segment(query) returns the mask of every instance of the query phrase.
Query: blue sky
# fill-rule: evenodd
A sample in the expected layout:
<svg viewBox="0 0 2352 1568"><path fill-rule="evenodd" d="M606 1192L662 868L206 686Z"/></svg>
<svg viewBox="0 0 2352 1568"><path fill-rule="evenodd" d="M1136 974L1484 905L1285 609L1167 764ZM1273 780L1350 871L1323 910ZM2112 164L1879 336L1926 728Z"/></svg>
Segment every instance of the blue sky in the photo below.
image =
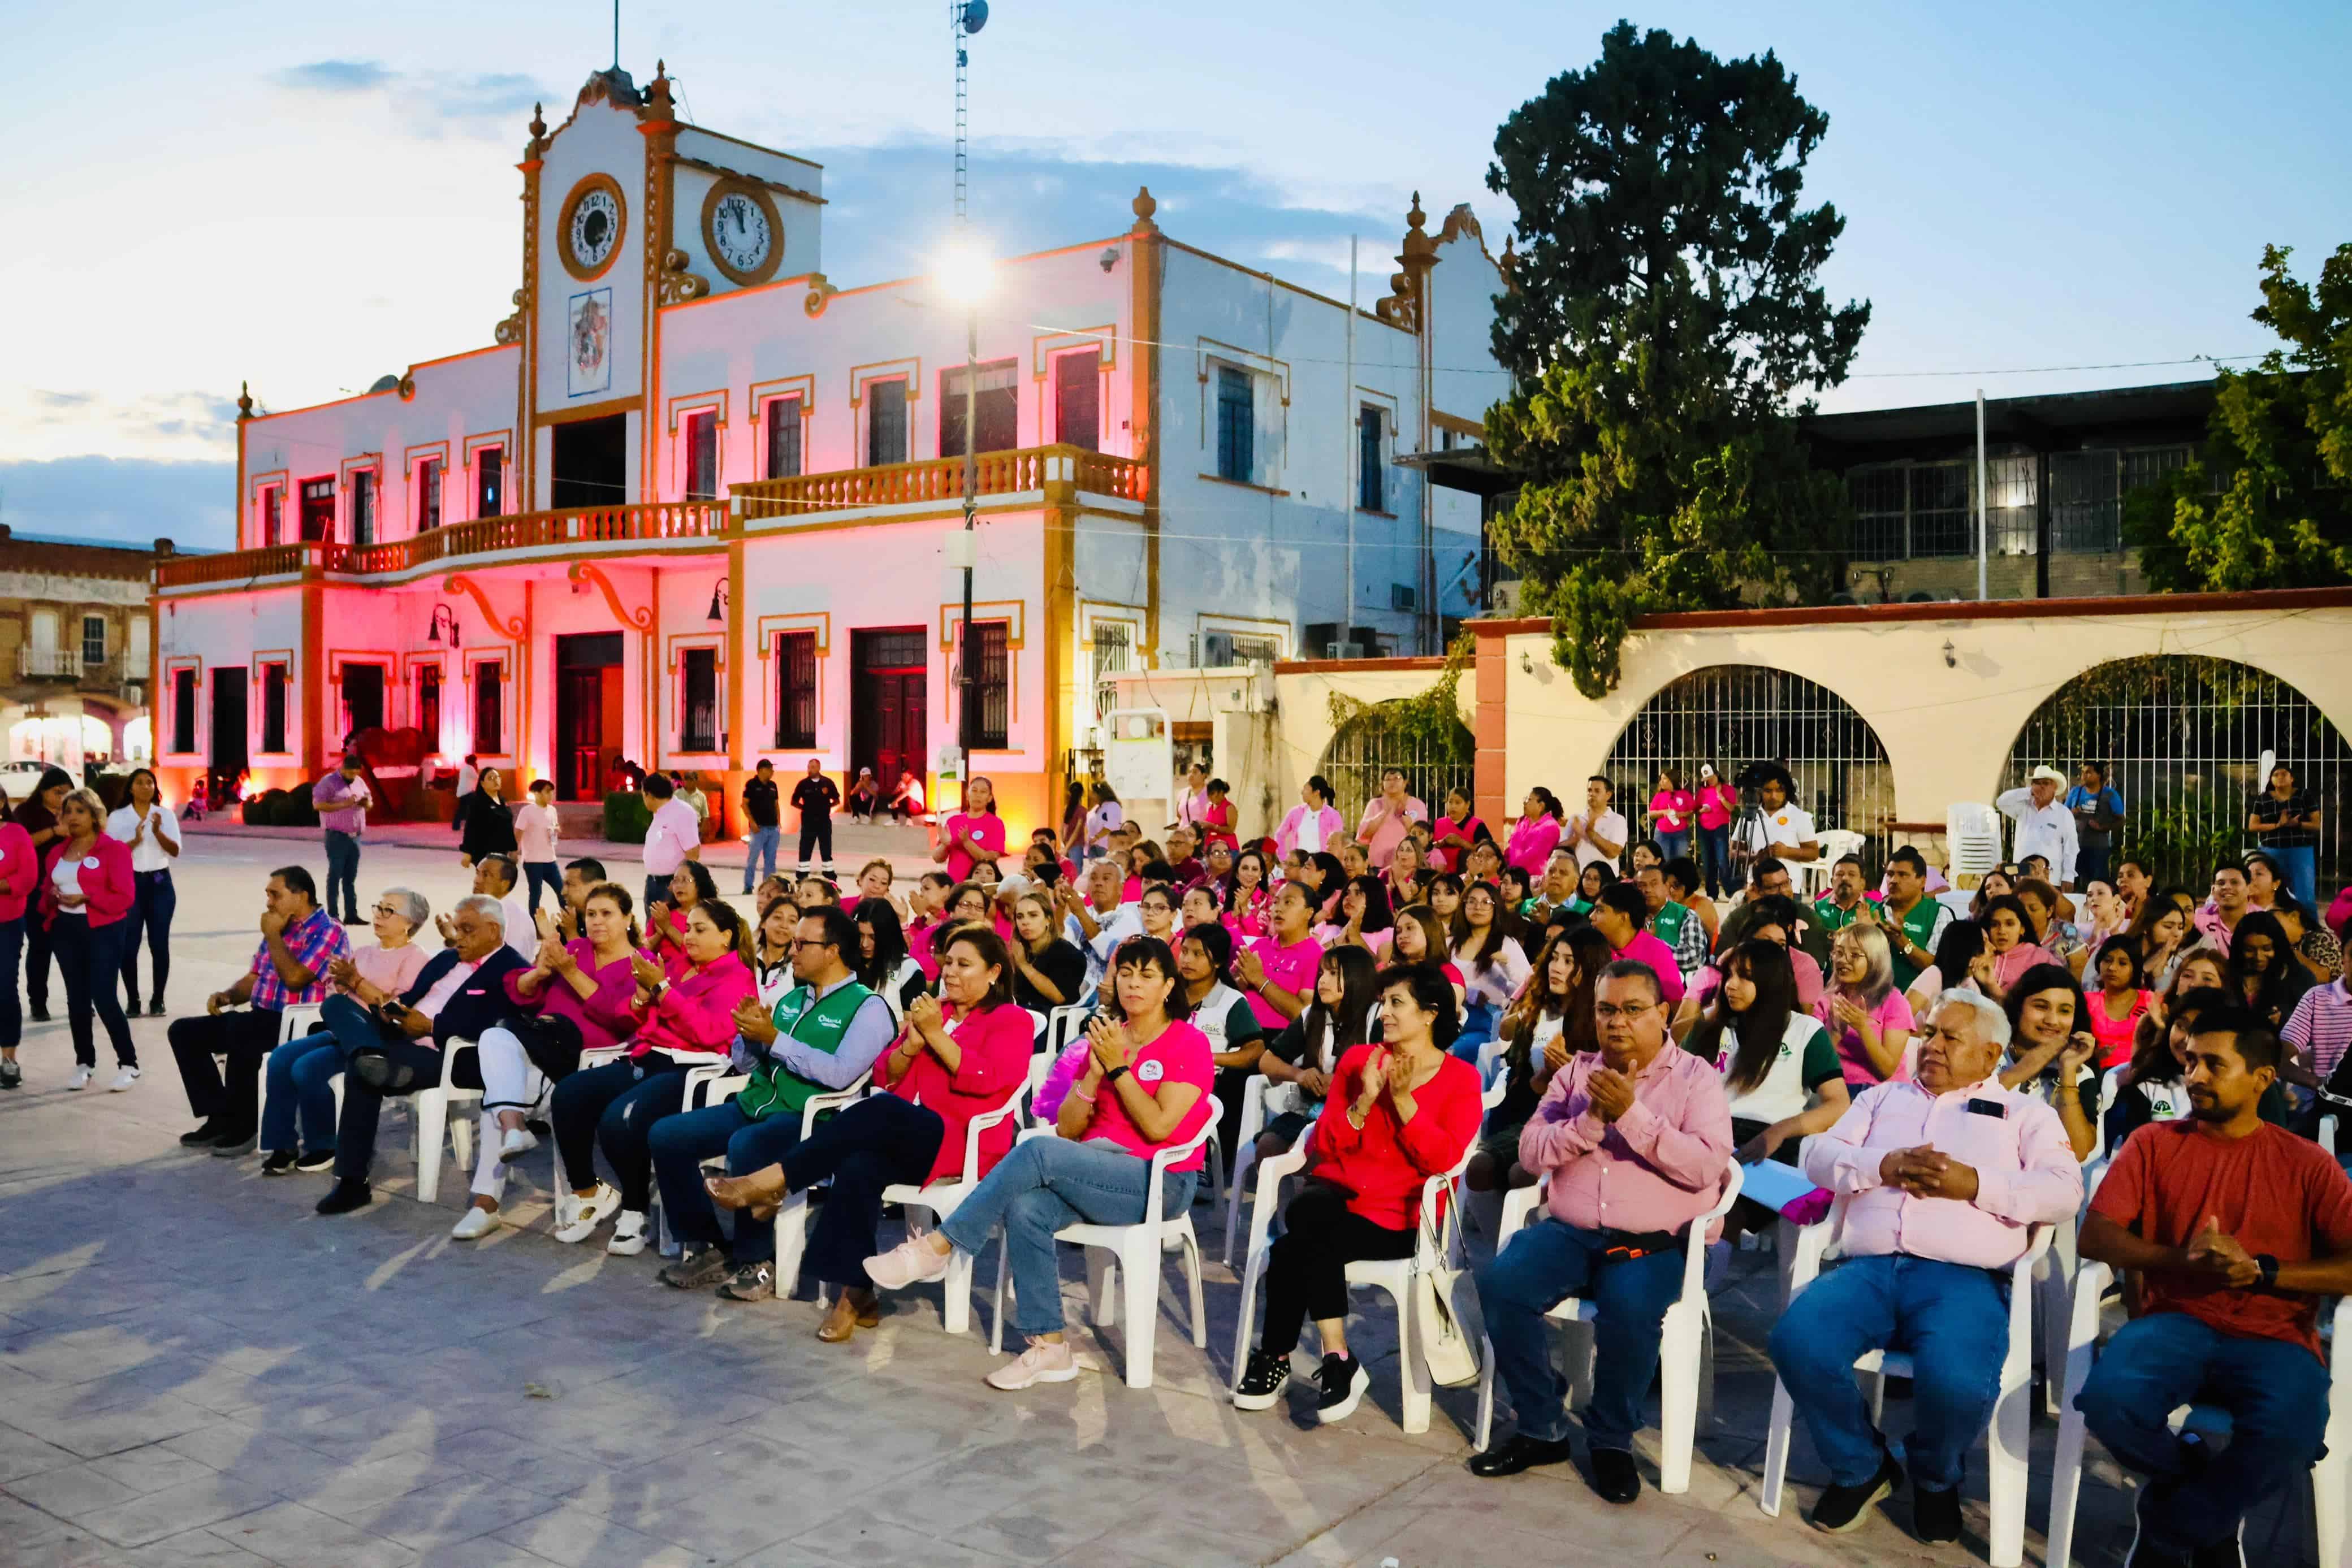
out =
<svg viewBox="0 0 2352 1568"><path fill-rule="evenodd" d="M609 5L594 3L184 5L131 0L106 12L13 0L4 26L21 70L17 126L0 183L12 233L0 278L0 518L25 529L219 545L229 533L236 383L278 409L331 398L414 361L486 344L518 278L517 159L534 99L556 120L611 50ZM1932 6L1670 5L1631 15L1728 56L1773 48L1832 121L1808 185L1849 217L1829 287L1875 303L1854 379L1823 404L1866 407L2197 377L2188 363L2028 375L1990 371L2242 354L2269 346L2247 315L2263 245L2292 244L2305 265L2352 235L2352 102L2340 73L2352 50L2352 6L2274 1L2229 10L2182 4ZM1497 245L1513 216L1483 183L1496 124L1556 72L1588 63L1622 6L1511 0L1473 8L1322 0L1201 0L1183 9L1003 0L973 47L974 213L1007 251L1074 242L1121 229L1134 185L1149 181L1171 234L1318 288L1345 295L1348 235L1364 237L1366 298L1379 292L1413 189L1433 214L1467 199ZM640 80L666 56L690 119L826 164L826 269L844 286L921 270L947 224L951 69L942 4L676 7L624 0L620 53Z"/></svg>

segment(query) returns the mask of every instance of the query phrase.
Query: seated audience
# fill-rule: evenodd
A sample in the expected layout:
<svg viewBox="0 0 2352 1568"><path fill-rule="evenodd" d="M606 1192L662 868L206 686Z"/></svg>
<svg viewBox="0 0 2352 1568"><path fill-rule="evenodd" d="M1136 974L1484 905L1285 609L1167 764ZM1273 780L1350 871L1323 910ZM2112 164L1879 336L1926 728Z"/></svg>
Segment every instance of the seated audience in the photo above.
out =
<svg viewBox="0 0 2352 1568"><path fill-rule="evenodd" d="M1322 1357L1317 1374L1317 1420L1330 1424L1351 1415L1370 1384L1370 1375L1346 1344L1347 1264L1358 1260L1411 1258L1422 1227L1439 1218L1422 1212L1423 1185L1453 1170L1477 1131L1482 1094L1475 1069L1447 1054L1456 1013L1453 987L1432 964L1394 966L1381 974L1382 1044L1357 1046L1342 1059L1310 1139L1302 1189L1284 1209L1284 1230L1270 1247L1265 1268L1265 1304L1260 1341L1247 1360L1233 1397L1237 1408L1270 1408L1292 1376L1292 1355L1307 1319L1315 1321Z"/></svg>
<svg viewBox="0 0 2352 1568"><path fill-rule="evenodd" d="M1207 1126L1216 1109L1208 1088L1213 1071L1207 1037L1181 1019L1183 1000L1175 956L1157 938L1133 937L1117 951L1113 1005L1094 1018L1087 1030L1095 1061L1057 1107L1055 1137L1022 1141L934 1231L914 1237L864 1265L877 1286L892 1291L944 1276L953 1249L975 1257L1001 1227L1005 1234L1001 1266L1012 1270L1014 1327L1030 1341L1017 1359L988 1375L990 1385L1007 1392L1075 1378L1079 1369L1065 1335L1056 1232L1071 1223L1139 1224L1146 1211L1151 1157L1163 1146L1184 1144ZM1167 1170L1160 1191L1163 1216L1186 1213L1206 1151L1196 1150Z"/></svg>
<svg viewBox="0 0 2352 1568"><path fill-rule="evenodd" d="M929 988L929 980L909 952L897 912L887 901L868 896L846 906L858 933L857 958L854 966L861 983L883 998L895 1018L902 1019L908 1007ZM760 998L763 1006L772 1007L775 998L763 993Z"/></svg>
<svg viewBox="0 0 2352 1568"><path fill-rule="evenodd" d="M1864 914L1838 931L1831 947L1831 981L1811 1010L1811 1016L1830 1030L1848 1087L1856 1092L1887 1080L1907 1075L1906 1053L1916 1022L1906 998L1894 985L1891 945L1872 915Z"/></svg>
<svg viewBox="0 0 2352 1568"><path fill-rule="evenodd" d="M762 1007L769 1007L795 983L792 968L792 955L796 946L801 907L790 894L776 894L760 904L761 915L753 935L753 946L748 959L754 975L755 995Z"/></svg>
<svg viewBox="0 0 2352 1568"><path fill-rule="evenodd" d="M1552 1077L1576 1055L1598 1050L1591 1014L1597 977L1612 960L1607 940L1588 925L1553 933L1539 951L1529 983L1502 1016L1499 1038L1506 1042L1497 1071L1504 1086L1502 1097L1486 1115L1477 1149L1465 1173L1469 1189L1481 1192L1531 1186L1537 1177L1517 1162L1521 1131L1547 1092Z"/></svg>
<svg viewBox="0 0 2352 1568"><path fill-rule="evenodd" d="M2265 909L2248 913L2237 925L2228 955L2228 966L2233 987L2244 1006L2255 1012L2274 1033L2282 1029L2315 982L2298 959L2278 917Z"/></svg>
<svg viewBox="0 0 2352 1568"><path fill-rule="evenodd" d="M2086 1026L2086 1007L2079 987L2063 964L2037 965L2021 976L2001 1004L2010 1024L2010 1051L2000 1076L2004 1086L2042 1100L2058 1113L2078 1159L2088 1159L2098 1148L2099 1137L2095 1120L2100 1077L2093 1065L2098 1043Z"/></svg>
<svg viewBox="0 0 2352 1568"><path fill-rule="evenodd" d="M259 1145L269 1152L261 1170L266 1176L323 1170L334 1164L336 1111L332 1079L345 1071L345 1060L333 1030L322 1027L272 1050L267 1061ZM329 961L327 978L336 995L350 995L362 978L383 994L398 996L412 987L430 956L412 940L416 930L430 917L429 904L421 895L404 888L392 888L380 896L372 909L372 926L378 941L374 946L351 948L347 957ZM243 1151L234 1145L216 1146L214 1153L230 1157Z"/></svg>
<svg viewBox="0 0 2352 1568"><path fill-rule="evenodd" d="M717 903L719 897L710 871L698 861L682 861L667 882L667 898L649 904L644 919L648 953L676 977L691 965L682 938L692 910L707 903ZM748 942L741 956L748 971L750 957Z"/></svg>
<svg viewBox="0 0 2352 1568"><path fill-rule="evenodd" d="M1385 956L1393 933L1393 914L1387 887L1381 877L1368 873L1349 876L1341 889L1336 918L1314 929L1317 939L1326 946L1349 945L1364 946L1378 957Z"/></svg>
<svg viewBox="0 0 2352 1568"><path fill-rule="evenodd" d="M1955 988L1981 990L1976 977L1991 973L1993 961L1986 946L1983 926L1974 919L1953 919L1942 924L1932 961L1919 970L1906 989L1906 998L1916 1021L1924 1016L1943 990Z"/></svg>
<svg viewBox="0 0 2352 1568"><path fill-rule="evenodd" d="M1630 1504L1642 1489L1631 1446L1657 1364L1664 1313L1682 1293L1686 1229L1714 1204L1726 1179L1733 1142L1722 1077L1711 1064L1673 1046L1668 1034L1669 1008L1654 967L1635 960L1617 960L1601 971L1593 1005L1599 1051L1573 1058L1557 1072L1521 1134L1518 1163L1549 1181L1545 1216L1520 1231L1475 1277L1496 1375L1517 1415L1515 1434L1468 1461L1478 1477L1501 1477L1570 1458L1566 1380L1554 1366L1545 1313L1570 1294L1594 1302L1597 1312L1592 1394L1582 1417L1596 1491L1607 1501Z"/></svg>
<svg viewBox="0 0 2352 1568"><path fill-rule="evenodd" d="M315 883L308 870L296 864L273 871L266 886L260 943L248 971L229 988L207 998L206 1017L173 1019L167 1033L191 1107L201 1124L179 1139L184 1146L226 1147L242 1155L257 1137L257 1083L263 1061L279 1042L284 1008L318 1006L323 998L330 963L351 953L347 934L318 904ZM214 1066L213 1057L222 1057L226 1073Z"/></svg>
<svg viewBox="0 0 2352 1568"><path fill-rule="evenodd" d="M1950 907L1930 894L1927 883L1930 869L1917 849L1905 844L1887 856L1885 876L1885 896L1880 907L1880 925L1889 939L1895 982L1908 996L1916 990L1923 971L1933 966L1942 934L1954 918Z"/></svg>
<svg viewBox="0 0 2352 1568"><path fill-rule="evenodd" d="M1320 1114L1339 1060L1353 1048L1379 1038L1377 967L1368 950L1347 946L1323 954L1315 973L1314 996L1305 1011L1284 1026L1259 1059L1259 1069L1273 1085L1265 1093L1265 1105L1270 1113L1256 1147L1262 1159L1287 1152Z"/></svg>
<svg viewBox="0 0 2352 1568"><path fill-rule="evenodd" d="M1650 912L1640 889L1620 881L1603 889L1590 915L1592 925L1610 942L1615 959L1649 964L1657 977L1669 1013L1682 1002L1685 983L1673 950L1644 927Z"/></svg>
<svg viewBox="0 0 2352 1568"><path fill-rule="evenodd" d="M1996 1002L2003 1000L2011 988L2026 971L2039 966L2059 964L2054 955L2036 943L2032 917L2021 900L2013 894L2004 894L1987 900L1983 913L1977 918L1984 929L1985 946L1991 960L1969 974L1977 989Z"/></svg>
<svg viewBox="0 0 2352 1568"><path fill-rule="evenodd" d="M1778 943L1750 940L1724 958L1724 983L1683 1048L1722 1070L1738 1160L1748 1166L1769 1159L1794 1166L1801 1139L1832 1126L1851 1104L1848 1070L1819 1019L1797 1008L1794 974L1788 948ZM1778 1217L1764 1205L1745 1196L1736 1202L1726 1227L1727 1230L1761 1231Z"/></svg>
<svg viewBox="0 0 2352 1568"><path fill-rule="evenodd" d="M1263 1031L1277 1031L1303 1013L1313 998L1316 973L1325 949L1313 935L1308 894L1295 883L1285 883L1270 907L1268 933L1244 947L1234 965L1236 983L1249 998Z"/></svg>
<svg viewBox="0 0 2352 1568"><path fill-rule="evenodd" d="M473 862L472 894L499 900L504 913L508 945L527 965L534 957L540 938L522 883L519 860L511 853L491 852L482 855Z"/></svg>
<svg viewBox="0 0 2352 1568"><path fill-rule="evenodd" d="M2082 1198L2082 1170L2057 1116L2044 1103L2004 1086L1994 1074L2011 1034L2008 1016L1979 993L1950 990L1938 998L1926 1024L1916 1076L1865 1089L1834 1126L1811 1141L1801 1165L1808 1178L1848 1201L1842 1234L1844 1260L1797 1293L1770 1333L1770 1357L1831 1476L1811 1518L1817 1530L1849 1531L1909 1476L1913 1490L1915 1535L1932 1543L1959 1539L1964 1458L1992 1412L2010 1336L2006 1270L2027 1249L2029 1226L2072 1217ZM1874 1426L1853 1363L1871 1349L1908 1349L1915 1361L1914 1427L1899 1464Z"/></svg>
<svg viewBox="0 0 2352 1568"><path fill-rule="evenodd" d="M583 856L565 864L561 883L562 900L551 915L534 912L533 924L541 936L553 935L566 943L583 936L581 912L588 894L609 879L600 860Z"/></svg>
<svg viewBox="0 0 2352 1568"><path fill-rule="evenodd" d="M1223 919L1244 942L1265 936L1274 891L1269 884L1270 866L1267 854L1255 846L1241 851L1234 857L1232 874L1222 899Z"/></svg>
<svg viewBox="0 0 2352 1568"><path fill-rule="evenodd" d="M1531 969L1525 947L1540 943L1524 934L1518 910L1496 883L1481 882L1466 884L1446 935L1454 962L1464 979L1466 1001L1461 1032L1453 1047L1456 1055L1475 1061L1480 1045L1496 1037L1501 1013L1525 988Z"/></svg>
<svg viewBox="0 0 2352 1568"><path fill-rule="evenodd" d="M1245 1085L1265 1051L1266 1031L1247 999L1231 982L1232 936L1222 925L1210 925L1183 932L1175 947L1185 1017L1208 1038L1216 1071L1212 1090L1222 1106L1217 1137L1230 1168L1238 1134Z"/></svg>
<svg viewBox="0 0 2352 1568"><path fill-rule="evenodd" d="M1059 906L1064 913L1063 937L1084 954L1087 962L1081 995L1070 998L1071 1002L1091 998L1101 987L1109 956L1126 938L1141 933L1140 918L1134 907L1121 901L1121 871L1110 858L1097 858L1086 866L1083 890L1066 883L1059 891Z"/></svg>
<svg viewBox="0 0 2352 1568"><path fill-rule="evenodd" d="M1086 953L1058 933L1062 916L1051 891L1034 887L1020 895L1014 909L1014 939L1008 948L1013 999L1018 1006L1044 1012L1085 1000Z"/></svg>
<svg viewBox="0 0 2352 1568"><path fill-rule="evenodd" d="M2154 999L2152 993L2142 987L2140 963L2133 943L2119 934L2102 940L2087 970L2092 988L2086 993L2089 1027L2101 1047L2094 1064L2103 1071L2130 1061L2138 1026Z"/></svg>
<svg viewBox="0 0 2352 1568"><path fill-rule="evenodd" d="M1706 927L1689 907L1673 896L1663 862L1639 867L1631 880L1645 903L1647 930L1673 952L1677 971L1685 977L1705 966L1707 951Z"/></svg>
<svg viewBox="0 0 2352 1568"><path fill-rule="evenodd" d="M2330 1388L2316 1324L2321 1299L2352 1292L2352 1186L2332 1155L2262 1120L2258 1106L2276 1076L2280 1043L2258 1017L2241 1008L2216 1008L2200 1014L2189 1047L2189 1118L2140 1128L2115 1156L2079 1233L2080 1254L2129 1274L2132 1315L2106 1343L2075 1403L2087 1427L2123 1466L2147 1479L2137 1492L2133 1568L2192 1568L2242 1561L2238 1538L2246 1514L2302 1479L2324 1450ZM2190 1402L2221 1406L2231 1418L2228 1443L2218 1454L2195 1437L2172 1431L2170 1413Z"/></svg>

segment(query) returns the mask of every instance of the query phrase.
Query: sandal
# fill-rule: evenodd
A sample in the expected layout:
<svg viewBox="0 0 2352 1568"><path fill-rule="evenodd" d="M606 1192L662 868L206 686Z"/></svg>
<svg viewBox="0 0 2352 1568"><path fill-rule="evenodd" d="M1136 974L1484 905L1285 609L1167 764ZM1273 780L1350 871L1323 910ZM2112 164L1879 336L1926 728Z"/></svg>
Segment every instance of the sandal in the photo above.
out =
<svg viewBox="0 0 2352 1568"><path fill-rule="evenodd" d="M857 1329L877 1328L879 1322L878 1301L869 1301L862 1306L856 1306L845 1290L836 1297L824 1320L815 1333L815 1338L825 1343L842 1343L851 1339Z"/></svg>
<svg viewBox="0 0 2352 1568"><path fill-rule="evenodd" d="M773 1217L786 1193L782 1166L772 1165L744 1176L705 1176L706 1190L713 1202L722 1208L748 1210L754 1218L763 1221Z"/></svg>

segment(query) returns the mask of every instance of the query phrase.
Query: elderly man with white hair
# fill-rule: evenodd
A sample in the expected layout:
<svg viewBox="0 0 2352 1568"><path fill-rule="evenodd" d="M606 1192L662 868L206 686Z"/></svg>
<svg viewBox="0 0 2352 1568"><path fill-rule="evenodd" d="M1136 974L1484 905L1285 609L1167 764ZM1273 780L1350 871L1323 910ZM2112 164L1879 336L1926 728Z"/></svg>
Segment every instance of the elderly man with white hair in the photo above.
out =
<svg viewBox="0 0 2352 1568"><path fill-rule="evenodd" d="M322 1009L322 1022L334 1035L347 1063L345 1092L338 1126L335 1163L336 1185L315 1207L322 1216L349 1212L372 1201L368 1177L383 1098L441 1082L441 1049L452 1038L473 1039L499 1021L510 1007L504 977L525 964L505 942L505 912L499 898L478 894L459 900L448 919L446 947L429 960L406 990L395 997L361 977L349 995L329 998ZM457 1064L451 1082L467 1088L482 1088L478 1063L470 1058Z"/></svg>
<svg viewBox="0 0 2352 1568"><path fill-rule="evenodd" d="M2029 1227L2073 1215L2083 1197L2081 1168L2057 1113L2033 1096L2003 1087L1996 1075L2011 1034L2003 1009L1979 993L1947 989L1936 1000L1924 1032L1916 1078L1867 1088L1831 1129L1811 1141L1802 1161L1806 1176L1846 1200L1842 1265L1818 1278L1791 1301L1770 1335L1770 1356L1831 1474L1811 1522L1828 1532L1853 1529L1908 1475L1914 1487L1914 1533L1933 1543L1959 1538L1962 1461L1996 1401L2009 1329L2005 1272L2027 1249ZM1898 1463L1876 1429L1853 1376L1853 1361L1872 1349L1907 1352L1914 1357L1916 1425Z"/></svg>

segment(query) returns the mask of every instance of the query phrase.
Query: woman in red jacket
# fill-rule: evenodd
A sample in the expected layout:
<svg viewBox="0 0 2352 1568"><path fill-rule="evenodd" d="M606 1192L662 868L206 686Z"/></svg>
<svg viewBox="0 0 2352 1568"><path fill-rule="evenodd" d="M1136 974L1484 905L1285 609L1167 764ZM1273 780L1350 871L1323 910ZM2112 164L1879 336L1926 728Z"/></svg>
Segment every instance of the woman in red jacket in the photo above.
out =
<svg viewBox="0 0 2352 1568"><path fill-rule="evenodd" d="M875 1293L863 1264L873 1255L886 1186L955 1182L969 1191L1012 1147L1015 1129L1011 1116L973 1133L971 1122L1006 1104L1024 1085L1034 1049L1033 1019L1012 1000L1012 963L1003 939L983 925L956 927L940 954L940 997L919 996L908 1006L899 1040L874 1066L873 1083L884 1091L842 1111L793 1147L780 1163L740 1176L707 1178L706 1187L720 1207L772 1211L786 1195L830 1176L834 1185L817 1215L803 1261L811 1274L839 1291L816 1337L836 1344L879 1321Z"/></svg>
<svg viewBox="0 0 2352 1568"><path fill-rule="evenodd" d="M105 1025L120 1070L109 1088L127 1091L141 1074L117 991L126 917L133 903L135 887L129 846L104 834L105 808L94 791L85 789L68 793L58 811L58 832L47 848L38 904L64 978L77 1067L68 1083L74 1091L87 1087L96 1072L92 1011Z"/></svg>
<svg viewBox="0 0 2352 1568"><path fill-rule="evenodd" d="M1482 1086L1475 1068L1449 1055L1457 1023L1453 985L1433 964L1391 967L1380 976L1382 1043L1356 1046L1341 1057L1307 1148L1307 1179L1285 1211L1286 1233L1271 1245L1265 1273L1265 1311L1261 1337L1233 1397L1238 1408L1271 1407L1292 1375L1291 1358L1306 1318L1314 1318L1321 1341L1318 1419L1328 1424L1351 1415L1369 1385L1369 1375L1345 1343L1348 1262L1406 1258L1416 1249L1422 1184L1453 1170L1476 1134L1482 1113Z"/></svg>

